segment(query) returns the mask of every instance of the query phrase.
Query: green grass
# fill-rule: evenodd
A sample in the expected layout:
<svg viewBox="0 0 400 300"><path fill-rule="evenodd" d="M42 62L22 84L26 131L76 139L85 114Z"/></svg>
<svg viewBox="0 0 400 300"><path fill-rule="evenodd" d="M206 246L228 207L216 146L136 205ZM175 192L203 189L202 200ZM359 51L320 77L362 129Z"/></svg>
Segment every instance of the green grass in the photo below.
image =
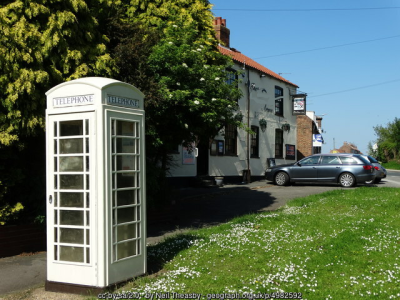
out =
<svg viewBox="0 0 400 300"><path fill-rule="evenodd" d="M387 169L400 170L400 163L399 163L395 161L389 161L391 162L383 163L382 162L382 166Z"/></svg>
<svg viewBox="0 0 400 300"><path fill-rule="evenodd" d="M364 188L337 190L294 200L278 211L244 216L222 225L189 232L148 248L148 257L151 268L161 272L136 279L118 291L133 292L143 295L157 293L200 293L205 300L209 294L229 294L234 295L246 293L302 293L302 299L398 299L400 295L400 189L392 188Z"/></svg>

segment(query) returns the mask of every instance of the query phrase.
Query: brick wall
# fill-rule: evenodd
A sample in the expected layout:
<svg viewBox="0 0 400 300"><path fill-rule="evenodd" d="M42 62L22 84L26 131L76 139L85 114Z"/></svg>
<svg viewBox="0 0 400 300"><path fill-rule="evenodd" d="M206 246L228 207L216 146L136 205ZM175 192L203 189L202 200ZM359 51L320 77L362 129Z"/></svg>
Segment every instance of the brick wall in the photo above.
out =
<svg viewBox="0 0 400 300"><path fill-rule="evenodd" d="M300 115L302 116L297 116L297 159L299 160L307 156L312 155L313 131L313 122L309 117L305 115Z"/></svg>

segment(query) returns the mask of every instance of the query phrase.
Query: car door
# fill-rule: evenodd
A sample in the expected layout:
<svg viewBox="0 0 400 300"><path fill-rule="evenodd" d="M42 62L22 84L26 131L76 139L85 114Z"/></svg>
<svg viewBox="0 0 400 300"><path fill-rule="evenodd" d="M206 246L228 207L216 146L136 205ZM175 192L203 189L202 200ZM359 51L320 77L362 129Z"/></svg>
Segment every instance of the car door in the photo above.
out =
<svg viewBox="0 0 400 300"><path fill-rule="evenodd" d="M320 159L319 155L315 156L311 156L304 159L300 161L291 168L291 174L290 174L293 181L317 181L318 179L317 167Z"/></svg>
<svg viewBox="0 0 400 300"><path fill-rule="evenodd" d="M327 156L322 156L318 169L318 180L321 181L332 181L330 182L336 181L336 179L340 173L342 168L342 164L340 160L337 156L333 155L329 155Z"/></svg>

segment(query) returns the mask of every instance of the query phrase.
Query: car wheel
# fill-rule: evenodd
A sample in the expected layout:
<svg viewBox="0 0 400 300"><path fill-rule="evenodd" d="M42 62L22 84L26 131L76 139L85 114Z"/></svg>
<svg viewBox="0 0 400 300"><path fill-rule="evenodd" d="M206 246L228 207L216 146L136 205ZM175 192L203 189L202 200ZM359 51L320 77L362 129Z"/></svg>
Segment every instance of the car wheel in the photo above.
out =
<svg viewBox="0 0 400 300"><path fill-rule="evenodd" d="M280 172L276 174L275 179L275 183L279 186L283 186L287 185L289 181L289 177L287 173L283 172Z"/></svg>
<svg viewBox="0 0 400 300"><path fill-rule="evenodd" d="M356 181L355 182L355 177L350 173L344 173L339 176L339 182L342 187L351 187L355 185Z"/></svg>
<svg viewBox="0 0 400 300"><path fill-rule="evenodd" d="M379 183L381 180L381 178L375 178L374 183Z"/></svg>

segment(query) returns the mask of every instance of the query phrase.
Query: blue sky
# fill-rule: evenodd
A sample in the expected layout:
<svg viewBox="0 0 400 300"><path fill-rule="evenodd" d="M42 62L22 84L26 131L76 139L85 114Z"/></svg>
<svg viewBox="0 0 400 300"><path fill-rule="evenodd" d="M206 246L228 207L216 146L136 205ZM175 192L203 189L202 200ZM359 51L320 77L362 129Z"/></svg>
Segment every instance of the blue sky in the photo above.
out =
<svg viewBox="0 0 400 300"><path fill-rule="evenodd" d="M354 143L362 152L367 153L369 142L373 142L376 138L373 127L379 125L385 125L400 116L400 1L390 0L317 1L305 0L276 1L262 0L209 0L214 6L212 10L213 15L227 20L227 26L230 30L230 46L284 77L299 86L299 90L308 94L307 110L315 111L316 115L323 115L322 128L327 132L323 135L326 143L321 150L326 153L335 147L339 148L345 141ZM287 55L280 54L344 45L350 45ZM351 10L331 10L339 9L378 8L399 7L395 9ZM327 9L327 10L293 11L262 11L262 10L284 10Z"/></svg>

